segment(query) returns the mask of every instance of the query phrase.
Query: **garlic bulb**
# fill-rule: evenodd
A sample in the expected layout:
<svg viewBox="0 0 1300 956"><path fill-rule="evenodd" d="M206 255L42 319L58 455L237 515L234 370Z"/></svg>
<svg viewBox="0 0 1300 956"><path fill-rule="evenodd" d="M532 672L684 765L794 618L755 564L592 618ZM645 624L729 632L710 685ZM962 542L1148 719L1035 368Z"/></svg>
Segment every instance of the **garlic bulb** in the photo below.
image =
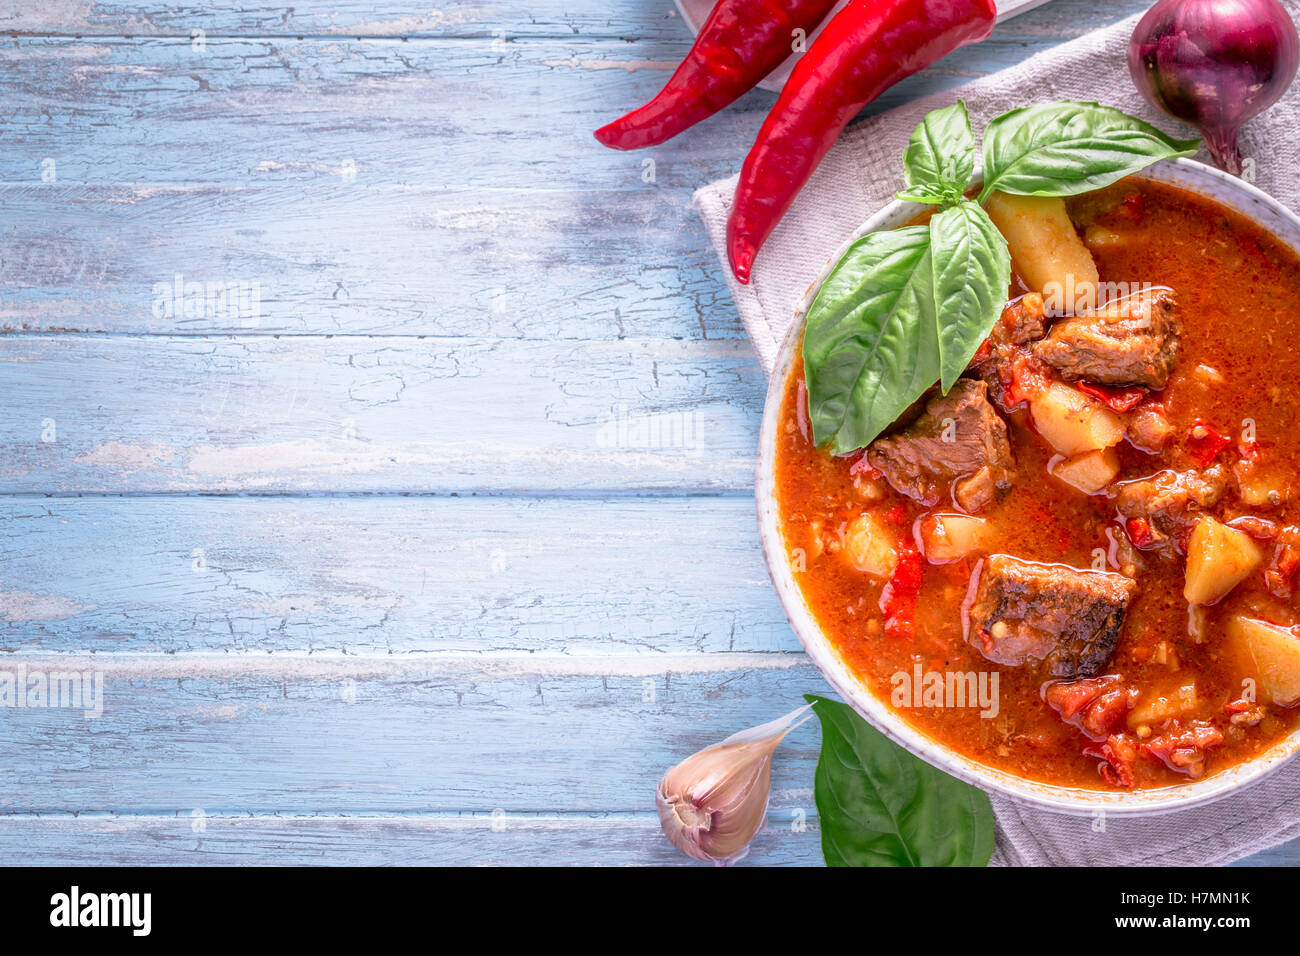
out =
<svg viewBox="0 0 1300 956"><path fill-rule="evenodd" d="M750 842L763 826L769 799L771 756L785 735L804 721L795 719L810 708L806 705L779 719L734 735L691 756L668 771L661 780L655 798L663 831L677 848L693 858L721 865L736 863L747 854Z"/></svg>

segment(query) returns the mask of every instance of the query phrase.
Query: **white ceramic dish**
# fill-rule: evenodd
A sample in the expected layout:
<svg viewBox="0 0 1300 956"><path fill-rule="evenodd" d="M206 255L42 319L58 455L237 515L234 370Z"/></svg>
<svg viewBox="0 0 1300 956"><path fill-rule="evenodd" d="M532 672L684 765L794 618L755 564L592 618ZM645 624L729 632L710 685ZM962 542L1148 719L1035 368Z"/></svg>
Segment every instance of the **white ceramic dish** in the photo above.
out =
<svg viewBox="0 0 1300 956"><path fill-rule="evenodd" d="M895 200L868 220L840 247L803 298L778 358L767 396L761 434L756 492L761 539L768 568L789 621L807 653L841 697L884 734L924 760L976 786L1009 796L1016 801L1070 813L1093 813L1100 810L1115 816L1163 813L1203 804L1246 787L1279 767L1300 749L1300 729L1255 759L1202 780L1166 788L1128 792L1109 792L1081 790L1027 780L973 761L914 728L854 676L819 627L795 581L780 530L774 483L774 465L777 420L806 311L827 273L851 243L866 233L901 226L917 214L919 206ZM1300 219L1266 194L1236 178L1193 160L1180 159L1161 163L1139 174L1141 178L1172 184L1213 199L1246 216L1300 252Z"/></svg>

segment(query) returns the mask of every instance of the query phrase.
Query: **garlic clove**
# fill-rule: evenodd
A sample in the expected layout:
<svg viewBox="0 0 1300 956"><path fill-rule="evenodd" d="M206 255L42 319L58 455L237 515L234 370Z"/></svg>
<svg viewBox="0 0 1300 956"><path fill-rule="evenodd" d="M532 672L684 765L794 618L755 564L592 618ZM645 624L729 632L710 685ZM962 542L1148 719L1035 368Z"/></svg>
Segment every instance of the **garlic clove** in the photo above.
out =
<svg viewBox="0 0 1300 956"><path fill-rule="evenodd" d="M771 756L785 735L811 716L796 719L810 708L806 705L785 716L734 735L691 756L669 770L661 780L656 795L656 804L663 830L675 847L693 858L725 866L745 857L751 840L761 829L765 820L770 788Z"/></svg>

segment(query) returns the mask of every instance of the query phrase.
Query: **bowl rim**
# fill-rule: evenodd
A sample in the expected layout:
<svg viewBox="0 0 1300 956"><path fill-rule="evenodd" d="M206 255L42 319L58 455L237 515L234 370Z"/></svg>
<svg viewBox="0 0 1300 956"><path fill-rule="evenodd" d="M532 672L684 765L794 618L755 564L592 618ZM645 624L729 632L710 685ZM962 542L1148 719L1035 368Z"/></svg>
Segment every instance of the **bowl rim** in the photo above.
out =
<svg viewBox="0 0 1300 956"><path fill-rule="evenodd" d="M1085 790L1029 780L968 758L910 724L854 675L816 621L799 588L785 550L775 493L775 452L779 411L808 308L822 283L851 244L868 233L902 225L922 208L921 204L894 199L869 218L842 243L801 298L777 356L764 405L755 488L761 544L768 570L787 618L805 652L837 694L886 737L932 765L972 785L1004 795L1020 805L1078 815L1140 816L1167 813L1203 805L1237 792L1273 773L1300 750L1300 726L1261 755L1203 779L1161 788L1132 791ZM1300 218L1272 197L1252 185L1212 167L1188 158L1163 161L1133 175L1138 178L1174 185L1231 208L1274 235L1300 255Z"/></svg>

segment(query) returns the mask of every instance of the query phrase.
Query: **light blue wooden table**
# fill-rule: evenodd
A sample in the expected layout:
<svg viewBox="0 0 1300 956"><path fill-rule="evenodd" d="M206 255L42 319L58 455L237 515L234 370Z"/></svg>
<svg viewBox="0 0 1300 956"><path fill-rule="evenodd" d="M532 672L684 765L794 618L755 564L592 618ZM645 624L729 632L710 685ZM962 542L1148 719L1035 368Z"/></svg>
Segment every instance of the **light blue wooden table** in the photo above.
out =
<svg viewBox="0 0 1300 956"><path fill-rule="evenodd" d="M604 151L589 132L654 93L691 39L667 0L325 2L176 4L0 2L0 355L0 668L98 672L105 683L101 718L67 707L0 710L0 856L8 863L681 863L659 833L651 796L661 770L704 744L782 713L825 685L800 652L770 588L758 546L750 487L764 383L689 201L693 188L735 170L773 97L757 91L708 124L646 155ZM983 74L1143 7L1143 0L1055 0L891 91L874 110ZM769 825L750 858L758 864L820 861L811 783L818 734L810 724L781 749ZM1300 857L1287 847L1257 861Z"/></svg>

